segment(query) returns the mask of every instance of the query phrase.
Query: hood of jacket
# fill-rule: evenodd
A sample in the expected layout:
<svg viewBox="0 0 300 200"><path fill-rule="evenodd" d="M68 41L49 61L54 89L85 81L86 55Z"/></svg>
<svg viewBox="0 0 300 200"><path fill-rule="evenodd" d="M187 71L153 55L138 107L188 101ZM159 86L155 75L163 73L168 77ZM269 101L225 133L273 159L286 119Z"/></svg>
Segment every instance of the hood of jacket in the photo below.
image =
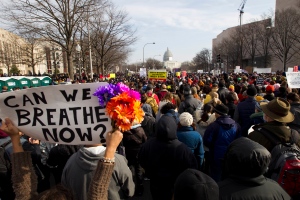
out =
<svg viewBox="0 0 300 200"><path fill-rule="evenodd" d="M257 177L263 175L267 171L269 164L271 160L271 155L269 151L264 147L258 143L251 140L245 137L240 137L242 138L237 139L230 144L224 157L225 165L225 174L232 175L236 175L242 177Z"/></svg>
<svg viewBox="0 0 300 200"><path fill-rule="evenodd" d="M225 115L218 117L216 120L216 122L226 130L228 130L232 128L235 124L236 122L232 119L231 119L229 115Z"/></svg>
<svg viewBox="0 0 300 200"><path fill-rule="evenodd" d="M200 171L193 169L187 169L179 175L175 183L174 188L174 200L187 199L201 199L214 200L219 199L219 188L217 184L212 178Z"/></svg>
<svg viewBox="0 0 300 200"><path fill-rule="evenodd" d="M159 120L156 125L156 130L157 140L166 141L171 141L177 139L177 125L174 117L165 115L163 115Z"/></svg>
<svg viewBox="0 0 300 200"><path fill-rule="evenodd" d="M96 155L89 151L84 147L82 147L76 154L76 159L75 159L77 164L83 169L88 171L95 170L97 166L98 162L100 158L103 158L105 150L101 152L102 153Z"/></svg>

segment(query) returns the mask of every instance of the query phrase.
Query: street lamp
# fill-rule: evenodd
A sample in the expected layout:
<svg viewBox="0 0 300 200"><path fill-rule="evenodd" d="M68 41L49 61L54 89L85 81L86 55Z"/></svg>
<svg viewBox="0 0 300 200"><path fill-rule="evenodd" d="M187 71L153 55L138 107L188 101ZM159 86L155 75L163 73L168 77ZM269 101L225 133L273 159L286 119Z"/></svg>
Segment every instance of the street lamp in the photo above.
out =
<svg viewBox="0 0 300 200"><path fill-rule="evenodd" d="M155 44L155 42L151 43L146 43L143 48L143 68L144 66L144 49L146 45L151 44Z"/></svg>
<svg viewBox="0 0 300 200"><path fill-rule="evenodd" d="M77 62L79 70L79 74L80 82L82 78L81 75L81 71L80 58L81 46L78 44L77 43L76 50L78 54L78 64Z"/></svg>

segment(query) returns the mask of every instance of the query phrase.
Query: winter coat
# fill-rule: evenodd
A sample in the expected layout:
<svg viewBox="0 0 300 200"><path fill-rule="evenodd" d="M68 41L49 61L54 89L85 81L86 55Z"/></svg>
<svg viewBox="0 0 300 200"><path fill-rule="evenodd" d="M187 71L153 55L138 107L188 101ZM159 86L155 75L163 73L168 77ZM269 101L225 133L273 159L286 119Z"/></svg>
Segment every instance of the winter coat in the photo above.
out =
<svg viewBox="0 0 300 200"><path fill-rule="evenodd" d="M140 149L143 143L145 143L147 139L147 137L145 133L143 128L139 125L139 126L133 128L128 131L123 132L123 144L125 147L126 157L128 161L128 166L133 165L137 162L137 156Z"/></svg>
<svg viewBox="0 0 300 200"><path fill-rule="evenodd" d="M286 143L290 141L291 139L291 130L287 125L286 127L283 123L275 121L271 121L273 122L268 122L261 124L257 125L253 127L254 131L250 133L248 137L252 140L257 142L266 148L271 152L271 151L274 147L270 140L267 139L263 134L258 131L255 130L259 128L264 128L268 130L278 137L284 143ZM300 148L300 137L297 131L293 131L293 140Z"/></svg>
<svg viewBox="0 0 300 200"><path fill-rule="evenodd" d="M248 132L248 130L251 126L251 122L250 117L255 111L255 104L256 102L254 98L250 97L248 97L242 102L240 102L237 106L235 110L234 117L233 119L240 124L243 136L247 136Z"/></svg>
<svg viewBox="0 0 300 200"><path fill-rule="evenodd" d="M300 134L300 103L294 102L293 102L289 105L291 106L290 111L291 112L292 112L295 118L294 121L288 124L291 128L297 130Z"/></svg>
<svg viewBox="0 0 300 200"><path fill-rule="evenodd" d="M104 151L97 155L89 151L83 147L76 153L71 156L66 165L63 171L62 178L62 185L74 192L75 199L86 200L88 191L93 175L94 171L96 170L99 159L104 158ZM109 187L108 194L108 199L111 200L125 199L129 196L133 196L135 188L135 186L132 178L132 174L130 170L127 165L127 161L125 157L119 154L115 154L115 162L114 171L112 175L111 180Z"/></svg>
<svg viewBox="0 0 300 200"><path fill-rule="evenodd" d="M222 164L222 160L227 149L230 143L241 136L241 129L239 125L232 119L227 115L217 117L216 121L209 125L206 130L203 137L204 145L208 147L209 149L209 161L211 168L211 176L216 182L220 180L221 178Z"/></svg>
<svg viewBox="0 0 300 200"><path fill-rule="evenodd" d="M155 133L155 118L151 115L153 114L147 113L145 113L144 119L141 124L148 139L152 138L156 136Z"/></svg>
<svg viewBox="0 0 300 200"><path fill-rule="evenodd" d="M185 112L184 107L184 106L186 107L190 106L195 110L199 108L201 108L202 104L201 101L195 98L191 95L187 95L189 96L185 96L185 99L183 103L182 101L179 107L178 112L180 114L184 112Z"/></svg>
<svg viewBox="0 0 300 200"><path fill-rule="evenodd" d="M201 169L204 157L204 149L202 137L196 130L195 132L192 126L183 126L178 128L177 133L178 140L187 145L191 150L195 156L196 157L199 169Z"/></svg>
<svg viewBox="0 0 300 200"><path fill-rule="evenodd" d="M229 103L225 104L227 106L229 110L228 114L232 119L234 116L235 111L236 107L236 104L235 106L234 102L227 102Z"/></svg>
<svg viewBox="0 0 300 200"><path fill-rule="evenodd" d="M219 98L223 104L226 104L226 97L229 92L231 92L225 87L221 87L223 88L219 88L218 91Z"/></svg>
<svg viewBox="0 0 300 200"><path fill-rule="evenodd" d="M163 115L156 125L156 138L149 140L144 144L142 146L139 152L138 157L140 164L145 170L146 174L150 179L150 187L153 200L154 199L158 199L171 200L173 193L173 189L175 181L178 175L186 169L189 168L197 169L197 162L195 157L189 148L184 144L178 140L176 135L177 129L177 125L175 120L172 116Z"/></svg>
<svg viewBox="0 0 300 200"><path fill-rule="evenodd" d="M224 174L222 175L227 175L224 180L218 183L219 187L220 197L221 200L247 200L251 199L276 200L284 200L291 199L289 196L279 184L274 181L263 176L263 175L267 170L271 159L271 155L269 151L261 145L245 137L241 137L235 141L230 144L224 158Z"/></svg>

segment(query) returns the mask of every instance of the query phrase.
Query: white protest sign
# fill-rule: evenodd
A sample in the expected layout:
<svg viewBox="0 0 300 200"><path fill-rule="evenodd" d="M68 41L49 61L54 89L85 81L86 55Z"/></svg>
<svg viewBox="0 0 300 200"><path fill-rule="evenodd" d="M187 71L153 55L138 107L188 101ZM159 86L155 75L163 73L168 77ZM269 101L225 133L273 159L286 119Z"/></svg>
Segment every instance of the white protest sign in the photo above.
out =
<svg viewBox="0 0 300 200"><path fill-rule="evenodd" d="M98 98L92 94L100 86L108 85L104 82L100 83L94 83L63 85L57 85L33 88L11 92L0 93L0 117L3 119L8 116L23 133L33 138L52 143L69 144L94 144L105 143L105 133L111 130L111 121L105 112L105 108L99 106Z"/></svg>
<svg viewBox="0 0 300 200"><path fill-rule="evenodd" d="M286 72L286 75L289 88L300 88L300 72Z"/></svg>
<svg viewBox="0 0 300 200"><path fill-rule="evenodd" d="M254 67L253 70L253 72L257 72L258 74L265 73L271 73L271 70L273 69L269 68L260 68Z"/></svg>

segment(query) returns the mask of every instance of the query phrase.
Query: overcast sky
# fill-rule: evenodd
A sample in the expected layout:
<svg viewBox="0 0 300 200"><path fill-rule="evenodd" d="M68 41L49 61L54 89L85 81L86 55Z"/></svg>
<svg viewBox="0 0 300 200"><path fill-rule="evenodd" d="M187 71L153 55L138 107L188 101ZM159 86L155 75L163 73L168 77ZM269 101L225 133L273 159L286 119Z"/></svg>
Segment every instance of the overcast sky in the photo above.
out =
<svg viewBox="0 0 300 200"><path fill-rule="evenodd" d="M112 0L118 8L127 11L133 25L137 30L138 41L132 47L133 51L127 61L129 63L141 62L143 58L143 48L145 44L155 42L156 44L150 44L145 47L145 59L154 57L162 61L164 52L169 48L173 55L173 60L181 62L187 61L191 61L195 55L204 48L212 49L212 39L224 30L230 27L239 25L239 12L238 10L243 0ZM245 3L243 22L246 23L254 19L260 19L261 15L275 9L275 0L249 0Z"/></svg>

